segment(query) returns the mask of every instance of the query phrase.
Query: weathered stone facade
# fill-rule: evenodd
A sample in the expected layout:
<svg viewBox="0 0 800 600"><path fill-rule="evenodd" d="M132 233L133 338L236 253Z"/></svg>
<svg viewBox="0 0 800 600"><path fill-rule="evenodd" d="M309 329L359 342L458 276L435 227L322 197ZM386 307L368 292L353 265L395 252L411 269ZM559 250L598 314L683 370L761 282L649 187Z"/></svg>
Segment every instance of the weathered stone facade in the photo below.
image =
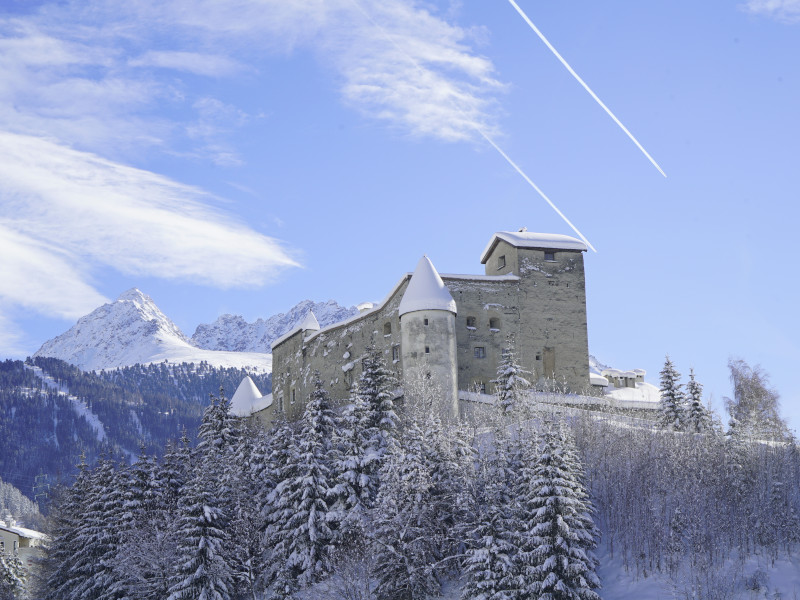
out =
<svg viewBox="0 0 800 600"><path fill-rule="evenodd" d="M416 356L423 351L419 336L442 336L429 356L435 372L449 366L436 364L445 357L448 362L455 335L455 364L449 365L457 375L457 390L493 392L492 381L508 337L512 335L518 359L535 382L553 381L568 390L578 392L590 388L583 245L578 239L529 232L496 233L481 259L485 266L485 275L441 275L441 279L456 303L454 326L430 313L430 330L419 331L423 310L403 315L408 331L402 332L398 309L412 275L403 276L383 303L346 321L318 330L299 328L273 343L273 402L260 419L270 421L275 411L284 411L290 420L299 418L313 388L314 373L319 372L333 399L347 399L351 386L361 374L361 360L370 346L383 352L387 366L395 372L400 387L404 383L404 363L410 363L410 351ZM413 343L419 348L403 348Z"/></svg>

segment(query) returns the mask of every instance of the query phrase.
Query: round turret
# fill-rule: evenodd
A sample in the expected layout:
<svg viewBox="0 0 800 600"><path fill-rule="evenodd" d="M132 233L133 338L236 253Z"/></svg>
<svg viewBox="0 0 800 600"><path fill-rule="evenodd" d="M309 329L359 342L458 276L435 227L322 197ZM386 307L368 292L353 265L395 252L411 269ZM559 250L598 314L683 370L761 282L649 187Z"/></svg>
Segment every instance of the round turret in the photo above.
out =
<svg viewBox="0 0 800 600"><path fill-rule="evenodd" d="M447 418L454 418L458 415L456 327L456 304L435 268L426 255L420 259L398 307L400 319L404 393L409 397L416 397L425 401L441 398L441 414Z"/></svg>

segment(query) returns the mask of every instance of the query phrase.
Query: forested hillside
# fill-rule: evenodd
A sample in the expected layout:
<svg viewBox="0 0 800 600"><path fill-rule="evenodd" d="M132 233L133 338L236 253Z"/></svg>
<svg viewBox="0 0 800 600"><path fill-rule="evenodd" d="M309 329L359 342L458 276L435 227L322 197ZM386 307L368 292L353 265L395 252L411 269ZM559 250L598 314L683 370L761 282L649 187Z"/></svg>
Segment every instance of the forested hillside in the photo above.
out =
<svg viewBox="0 0 800 600"><path fill-rule="evenodd" d="M144 455L132 466L105 461L84 472L73 488L64 490L54 510L53 544L37 581L39 597L49 600L83 599L89 590L104 589L121 598L176 598L348 600L423 600L440 597L465 600L528 600L534 598L597 600L604 596L594 549L602 542L604 559L618 562L628 581L638 578L663 583L672 597L702 600L791 597L792 587L775 585L757 563L769 565L796 551L800 542L800 455L795 440L774 428L772 439L764 440L762 422L743 419L727 433L713 420L693 420L691 406L679 393L679 374L668 364L662 390L670 386L678 405L665 404L662 422L541 402L515 385L522 381L508 370L499 374L498 402L476 409L474 423L442 421L432 387L394 406L390 375L377 357L369 357L347 407L334 411L320 380L300 421L263 431L230 416L225 399L214 401L205 412L195 449L187 441L170 447L161 461ZM760 395L764 407L771 391L751 385L761 372L733 363L738 378L730 412ZM680 419L667 418L677 405Z"/></svg>
<svg viewBox="0 0 800 600"><path fill-rule="evenodd" d="M211 393L218 393L221 387L225 394L232 395L241 380L249 374L264 393L271 390L271 377L248 373L240 369L211 367L206 364L156 365L137 365L116 371L86 372L57 359L37 357L28 363L8 360L0 364L0 476L20 489L30 498L47 493L50 486L73 476L82 459L91 465L103 451L130 458L138 454L140 445L150 452L160 452L169 440L179 438L185 428L193 436Z"/></svg>

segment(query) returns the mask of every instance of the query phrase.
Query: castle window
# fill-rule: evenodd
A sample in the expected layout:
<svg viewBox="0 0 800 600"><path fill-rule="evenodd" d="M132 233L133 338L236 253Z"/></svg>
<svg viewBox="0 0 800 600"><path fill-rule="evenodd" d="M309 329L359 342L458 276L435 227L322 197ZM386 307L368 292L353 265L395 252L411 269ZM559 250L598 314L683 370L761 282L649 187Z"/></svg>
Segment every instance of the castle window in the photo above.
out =
<svg viewBox="0 0 800 600"><path fill-rule="evenodd" d="M481 381L475 381L473 385L473 391L477 393L485 394L486 392L486 386L485 382Z"/></svg>
<svg viewBox="0 0 800 600"><path fill-rule="evenodd" d="M424 320L424 325L427 326L429 325L429 321L426 317Z"/></svg>
<svg viewBox="0 0 800 600"><path fill-rule="evenodd" d="M279 408L280 412L283 412L284 410L284 398L282 394L279 398Z"/></svg>
<svg viewBox="0 0 800 600"><path fill-rule="evenodd" d="M499 330L500 328L500 319L498 318L490 318L489 323L489 325L490 329L495 330Z"/></svg>
<svg viewBox="0 0 800 600"><path fill-rule="evenodd" d="M545 251L544 254L544 260L547 261L555 261L555 252L549 251Z"/></svg>
<svg viewBox="0 0 800 600"><path fill-rule="evenodd" d="M535 357L535 358L537 361L541 361L542 359L541 353L537 353Z"/></svg>
<svg viewBox="0 0 800 600"><path fill-rule="evenodd" d="M552 280L548 280L548 285L551 286L557 286L558 284L557 282L551 279Z"/></svg>
<svg viewBox="0 0 800 600"><path fill-rule="evenodd" d="M479 359L483 359L487 356L486 355L485 347L481 347L477 346L474 349L474 357Z"/></svg>
<svg viewBox="0 0 800 600"><path fill-rule="evenodd" d="M391 335L392 332L391 323L388 322L384 324L384 335Z"/></svg>
<svg viewBox="0 0 800 600"><path fill-rule="evenodd" d="M425 346L425 353L428 354L430 353L430 348L429 346Z"/></svg>
<svg viewBox="0 0 800 600"><path fill-rule="evenodd" d="M476 317L472 316L470 316L466 318L466 324L467 328L470 328L475 329L476 327Z"/></svg>
<svg viewBox="0 0 800 600"><path fill-rule="evenodd" d="M398 361L399 359L399 346L393 346L392 349L392 360L394 361Z"/></svg>
<svg viewBox="0 0 800 600"><path fill-rule="evenodd" d="M297 390L293 389L291 391L291 402L290 402L292 405L295 404L296 398L296 391Z"/></svg>
<svg viewBox="0 0 800 600"><path fill-rule="evenodd" d="M506 267L506 259L505 255L503 255L498 257L497 262L497 270L500 270Z"/></svg>

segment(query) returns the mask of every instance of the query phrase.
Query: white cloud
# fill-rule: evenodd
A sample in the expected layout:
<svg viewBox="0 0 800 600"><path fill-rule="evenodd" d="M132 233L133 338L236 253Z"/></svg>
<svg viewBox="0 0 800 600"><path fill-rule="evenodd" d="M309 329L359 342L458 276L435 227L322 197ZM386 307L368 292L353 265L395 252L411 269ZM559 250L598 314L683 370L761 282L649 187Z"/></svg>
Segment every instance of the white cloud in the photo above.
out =
<svg viewBox="0 0 800 600"><path fill-rule="evenodd" d="M254 231L209 206L210 198L199 190L152 173L118 164L89 153L73 150L53 142L29 136L5 133L0 135L0 209L4 226L42 243L53 240L65 255L84 263L109 265L129 274L145 274L170 279L180 279L223 287L260 285L270 280L279 269L298 265L278 242ZM72 279L76 273L70 272L65 275Z"/></svg>
<svg viewBox="0 0 800 600"><path fill-rule="evenodd" d="M128 65L142 67L154 67L178 70L204 76L217 77L233 76L244 70L244 66L239 63L224 56L182 51L148 51L142 55L129 61Z"/></svg>
<svg viewBox="0 0 800 600"><path fill-rule="evenodd" d="M0 16L0 207L0 337L19 339L2 311L21 306L45 314L73 318L105 301L91 280L93 270L104 265L128 273L199 282L221 287L265 284L281 269L298 265L279 242L253 230L214 207L217 200L197 189L124 164L153 151L231 166L243 161L228 136L250 121L246 111L199 92L179 79L183 72L206 77L262 77L259 67L266 56L286 56L299 47L312 52L337 75L343 101L363 114L407 134L449 141L471 139L475 127L494 132L494 95L501 90L492 63L472 50L471 32L448 22L412 0L129 0L70 0L38 6L16 16Z"/></svg>
<svg viewBox="0 0 800 600"><path fill-rule="evenodd" d="M749 12L774 18L780 21L792 23L796 22L800 22L800 0L749 0L743 7Z"/></svg>

